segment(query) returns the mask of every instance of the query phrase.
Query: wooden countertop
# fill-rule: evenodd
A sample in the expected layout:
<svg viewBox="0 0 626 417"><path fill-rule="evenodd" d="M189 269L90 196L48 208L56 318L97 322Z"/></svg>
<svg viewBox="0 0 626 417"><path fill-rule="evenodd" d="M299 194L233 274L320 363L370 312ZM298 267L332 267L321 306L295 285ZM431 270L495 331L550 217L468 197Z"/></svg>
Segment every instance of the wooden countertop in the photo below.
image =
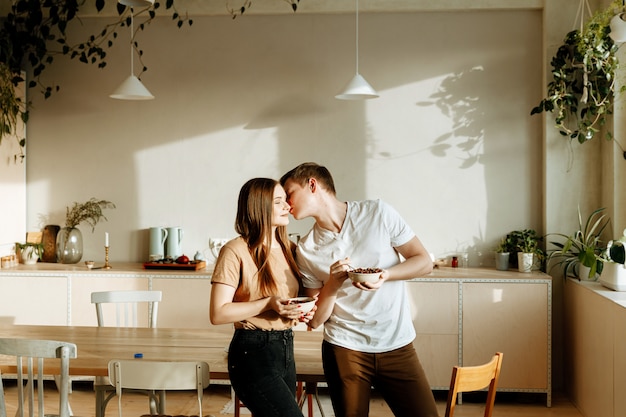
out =
<svg viewBox="0 0 626 417"><path fill-rule="evenodd" d="M85 276L116 277L131 276L165 278L195 278L210 279L215 264L208 263L206 268L198 270L175 270L143 269L143 263L123 262L111 263L112 269L95 269L89 270L82 262L75 264L45 263L38 263L34 265L25 265L21 264L16 267L0 269L0 277L4 275L11 276ZM511 269L507 271L501 271L494 268L480 268L476 267L464 268L436 267L431 274L424 277L417 278L413 280L449 279L508 279L517 280L540 279L552 279L548 274L538 271L533 271L528 273L520 272L515 269ZM96 262L96 266L102 266L104 262Z"/></svg>

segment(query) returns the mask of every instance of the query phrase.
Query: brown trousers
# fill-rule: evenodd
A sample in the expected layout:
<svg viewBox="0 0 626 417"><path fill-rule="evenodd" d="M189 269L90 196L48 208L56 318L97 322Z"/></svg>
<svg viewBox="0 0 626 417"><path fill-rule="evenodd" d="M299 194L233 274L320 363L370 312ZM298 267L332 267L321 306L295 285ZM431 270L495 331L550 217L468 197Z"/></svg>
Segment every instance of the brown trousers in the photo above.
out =
<svg viewBox="0 0 626 417"><path fill-rule="evenodd" d="M439 417L434 397L413 345L409 344L393 351L381 353L363 353L323 342L322 353L325 374L334 411L336 417L367 417L369 413L369 404L372 387L376 388L381 394L396 417Z"/></svg>

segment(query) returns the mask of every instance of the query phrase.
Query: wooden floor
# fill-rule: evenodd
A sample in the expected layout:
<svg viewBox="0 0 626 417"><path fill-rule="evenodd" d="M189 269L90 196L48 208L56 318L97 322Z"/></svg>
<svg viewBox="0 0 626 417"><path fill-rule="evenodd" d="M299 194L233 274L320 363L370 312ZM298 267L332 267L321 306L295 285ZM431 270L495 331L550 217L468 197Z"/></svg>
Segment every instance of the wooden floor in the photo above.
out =
<svg viewBox="0 0 626 417"><path fill-rule="evenodd" d="M493 417L583 417L571 403L562 394L554 394L551 408L546 407L544 394L498 393ZM70 401L73 413L75 416L94 417L94 394L92 384L88 382L74 382ZM220 414L230 399L230 387L226 385L212 385L205 391L203 415L213 415L217 417L232 415L233 414ZM198 413L194 393L186 392L172 392L167 394L167 413L174 415L193 415ZM123 399L123 415L127 417L135 417L148 413L147 397L139 394L124 394ZM464 394L463 404L457 406L455 417L483 417L483 408L479 401L484 400L481 393L471 396ZM15 416L16 384L14 380L4 381L8 417ZM394 416L380 397L374 395L371 401L370 417L383 417ZM46 408L50 408L50 412L55 412L55 389L51 382L46 382L47 401ZM438 391L436 397L440 415L444 416L446 392ZM112 399L107 408L106 417L118 417L117 399ZM324 408L327 417L332 415L332 409L322 388L321 395L325 404ZM320 415L316 410L315 415Z"/></svg>

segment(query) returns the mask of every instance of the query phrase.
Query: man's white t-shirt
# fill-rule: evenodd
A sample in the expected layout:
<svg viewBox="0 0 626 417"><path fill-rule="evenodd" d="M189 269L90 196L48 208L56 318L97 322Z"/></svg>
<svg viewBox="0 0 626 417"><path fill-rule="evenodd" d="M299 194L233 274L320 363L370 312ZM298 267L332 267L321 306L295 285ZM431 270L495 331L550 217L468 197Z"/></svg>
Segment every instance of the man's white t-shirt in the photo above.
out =
<svg viewBox="0 0 626 417"><path fill-rule="evenodd" d="M393 248L405 244L416 235L392 206L378 200L348 202L346 217L340 233L331 232L316 225L299 242L296 259L304 276L303 285L308 288L321 288L329 278L330 265L338 260L349 257L353 267L372 268L376 267L386 269L400 262L400 256ZM332 344L363 352L376 353L391 351L411 343L415 336L409 302L404 281L386 281L377 291L363 291L352 286L350 279L346 279L338 293L333 311L328 321L324 325L324 339Z"/></svg>

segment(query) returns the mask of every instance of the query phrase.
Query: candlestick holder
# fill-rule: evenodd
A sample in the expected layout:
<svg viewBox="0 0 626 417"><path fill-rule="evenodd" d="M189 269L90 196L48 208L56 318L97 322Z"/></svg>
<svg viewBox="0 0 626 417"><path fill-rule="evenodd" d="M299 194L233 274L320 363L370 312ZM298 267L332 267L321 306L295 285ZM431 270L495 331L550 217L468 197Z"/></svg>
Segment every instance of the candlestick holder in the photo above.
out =
<svg viewBox="0 0 626 417"><path fill-rule="evenodd" d="M105 246L105 263L103 267L103 269L110 269L112 268L109 263L109 247L107 246Z"/></svg>

